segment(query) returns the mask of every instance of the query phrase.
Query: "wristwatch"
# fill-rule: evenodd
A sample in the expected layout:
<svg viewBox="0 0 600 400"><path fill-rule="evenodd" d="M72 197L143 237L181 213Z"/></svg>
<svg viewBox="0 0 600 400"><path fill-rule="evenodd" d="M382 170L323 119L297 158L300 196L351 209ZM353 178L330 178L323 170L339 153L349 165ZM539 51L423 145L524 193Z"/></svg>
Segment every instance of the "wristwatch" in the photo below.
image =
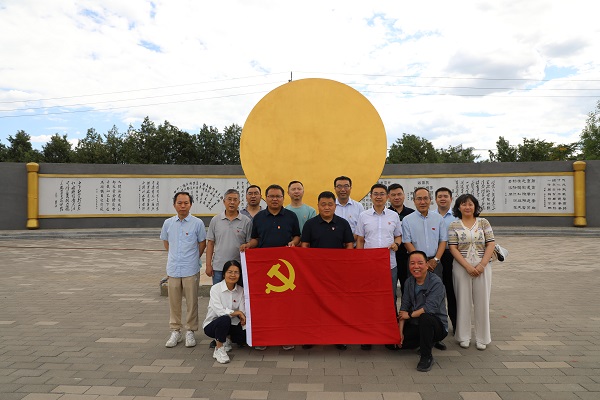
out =
<svg viewBox="0 0 600 400"><path fill-rule="evenodd" d="M441 260L436 257L433 257L433 258L436 262L437 263L441 262L439 261Z"/></svg>

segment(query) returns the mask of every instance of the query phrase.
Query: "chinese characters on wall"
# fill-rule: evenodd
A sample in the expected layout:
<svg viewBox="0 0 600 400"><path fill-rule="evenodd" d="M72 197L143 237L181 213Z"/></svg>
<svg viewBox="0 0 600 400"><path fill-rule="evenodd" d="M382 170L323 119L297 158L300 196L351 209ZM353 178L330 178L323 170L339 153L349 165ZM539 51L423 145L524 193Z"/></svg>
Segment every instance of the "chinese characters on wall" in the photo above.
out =
<svg viewBox="0 0 600 400"><path fill-rule="evenodd" d="M190 192L194 198L192 213L198 215L215 215L223 211L222 199L227 189L234 188L240 192L241 208L246 207L245 192L249 184L244 177L177 178L156 176L139 178L121 177L45 177L40 175L39 216L74 215L125 215L129 216L144 215L169 215L174 212L172 200L174 193L181 191ZM393 183L400 183L404 188L406 196L405 204L409 207L414 207L413 192L416 187L424 187L430 190L432 197L432 208L435 208L434 191L442 186L452 190L454 199L465 193L471 193L479 200L484 212L489 214L514 213L533 214L537 213L556 214L573 213L573 175L558 175L532 176L474 176L439 178L393 178L383 177L378 181L388 186ZM366 209L372 206L368 193L361 201Z"/></svg>

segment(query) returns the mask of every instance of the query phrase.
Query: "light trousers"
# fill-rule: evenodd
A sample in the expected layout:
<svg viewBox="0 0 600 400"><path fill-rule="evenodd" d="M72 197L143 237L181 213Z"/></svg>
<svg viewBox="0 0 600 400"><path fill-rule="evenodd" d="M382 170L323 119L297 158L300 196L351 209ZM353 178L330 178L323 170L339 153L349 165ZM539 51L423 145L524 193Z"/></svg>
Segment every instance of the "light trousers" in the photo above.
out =
<svg viewBox="0 0 600 400"><path fill-rule="evenodd" d="M168 294L170 309L170 329L174 331L180 331L182 327L182 298L185 297L186 301L186 329L192 331L198 331L198 297L199 273L188 277L179 278L173 277L168 277Z"/></svg>
<svg viewBox="0 0 600 400"><path fill-rule="evenodd" d="M492 276L492 262L488 263L482 274L475 278L469 275L464 268L454 259L453 266L453 283L457 307L457 323L455 329L455 337L458 342L466 341L470 341L471 337L471 309L474 308L474 317L475 339L477 343L488 345L491 341L489 310Z"/></svg>

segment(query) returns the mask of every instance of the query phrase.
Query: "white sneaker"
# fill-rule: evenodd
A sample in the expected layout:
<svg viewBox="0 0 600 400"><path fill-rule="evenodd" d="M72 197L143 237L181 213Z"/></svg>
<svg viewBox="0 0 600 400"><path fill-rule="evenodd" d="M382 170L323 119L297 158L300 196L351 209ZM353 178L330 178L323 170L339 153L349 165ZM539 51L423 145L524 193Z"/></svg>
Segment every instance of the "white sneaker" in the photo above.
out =
<svg viewBox="0 0 600 400"><path fill-rule="evenodd" d="M185 337L185 346L188 347L192 347L196 346L196 342L195 338L194 333L193 331L187 331Z"/></svg>
<svg viewBox="0 0 600 400"><path fill-rule="evenodd" d="M477 342L476 345L477 350L478 350L482 351L486 349L488 347L484 344L482 344Z"/></svg>
<svg viewBox="0 0 600 400"><path fill-rule="evenodd" d="M230 362L230 359L225 350L223 346L222 347L216 348L215 349L213 353L213 358L215 358L217 362L222 363L220 364L225 364Z"/></svg>
<svg viewBox="0 0 600 400"><path fill-rule="evenodd" d="M230 339L228 338L227 337L226 342L223 343L223 346L226 352L228 352L232 350L232 343Z"/></svg>
<svg viewBox="0 0 600 400"><path fill-rule="evenodd" d="M470 344L470 341L462 341L459 343L460 347L467 349L465 348L469 348Z"/></svg>
<svg viewBox="0 0 600 400"><path fill-rule="evenodd" d="M288 351L293 349L296 347L293 345L283 345L282 348L283 350Z"/></svg>
<svg viewBox="0 0 600 400"><path fill-rule="evenodd" d="M172 331L171 334L170 338L168 340L165 345L167 348L171 348L176 346L176 345L183 340L181 333L178 331Z"/></svg>

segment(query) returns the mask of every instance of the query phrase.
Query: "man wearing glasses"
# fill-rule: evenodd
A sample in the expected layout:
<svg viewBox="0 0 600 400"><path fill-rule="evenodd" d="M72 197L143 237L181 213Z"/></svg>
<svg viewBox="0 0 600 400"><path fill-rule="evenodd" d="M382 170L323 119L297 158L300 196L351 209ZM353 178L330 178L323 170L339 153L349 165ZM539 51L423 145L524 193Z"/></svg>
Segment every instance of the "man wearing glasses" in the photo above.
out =
<svg viewBox="0 0 600 400"><path fill-rule="evenodd" d="M340 176L334 179L334 188L337 196L335 214L347 220L350 225L356 242L356 228L359 216L364 210L362 204L350 198L352 186L352 182L350 178L346 176Z"/></svg>
<svg viewBox="0 0 600 400"><path fill-rule="evenodd" d="M252 220L253 218L262 208L260 205L261 199L261 188L256 185L249 185L246 191L246 200L247 204L246 208L243 209L239 212Z"/></svg>
<svg viewBox="0 0 600 400"><path fill-rule="evenodd" d="M356 232L357 237L356 246L357 249L377 248L385 248L389 249L390 259L392 291L394 299L394 310L396 307L396 297L397 267L395 254L402 242L402 224L397 213L386 208L386 204L388 197L387 186L377 183L371 187L370 194L373 205L371 208L361 213L357 221ZM360 349L367 350L371 349L371 344L363 344ZM395 348L394 344L387 347Z"/></svg>
<svg viewBox="0 0 600 400"><path fill-rule="evenodd" d="M445 250L448 239L448 232L443 217L439 214L430 211L431 201L430 191L426 188L422 187L417 187L413 193L413 198L417 211L405 217L402 222L403 241L409 254L417 250L424 252L427 257L427 268L441 279L443 279L443 267L440 260ZM440 350L446 350L446 345L442 342L437 342L433 345Z"/></svg>
<svg viewBox="0 0 600 400"><path fill-rule="evenodd" d="M248 243L240 245L240 251L242 252L249 248L254 248L281 247L286 246L290 247L300 245L300 233L299 222L296 214L289 210L283 209L284 190L280 185L272 184L266 190L266 196L267 208L258 212L254 217L251 235L251 239ZM289 351L295 347L292 345L287 345L282 348ZM266 346L255 347L256 350L265 350Z"/></svg>

